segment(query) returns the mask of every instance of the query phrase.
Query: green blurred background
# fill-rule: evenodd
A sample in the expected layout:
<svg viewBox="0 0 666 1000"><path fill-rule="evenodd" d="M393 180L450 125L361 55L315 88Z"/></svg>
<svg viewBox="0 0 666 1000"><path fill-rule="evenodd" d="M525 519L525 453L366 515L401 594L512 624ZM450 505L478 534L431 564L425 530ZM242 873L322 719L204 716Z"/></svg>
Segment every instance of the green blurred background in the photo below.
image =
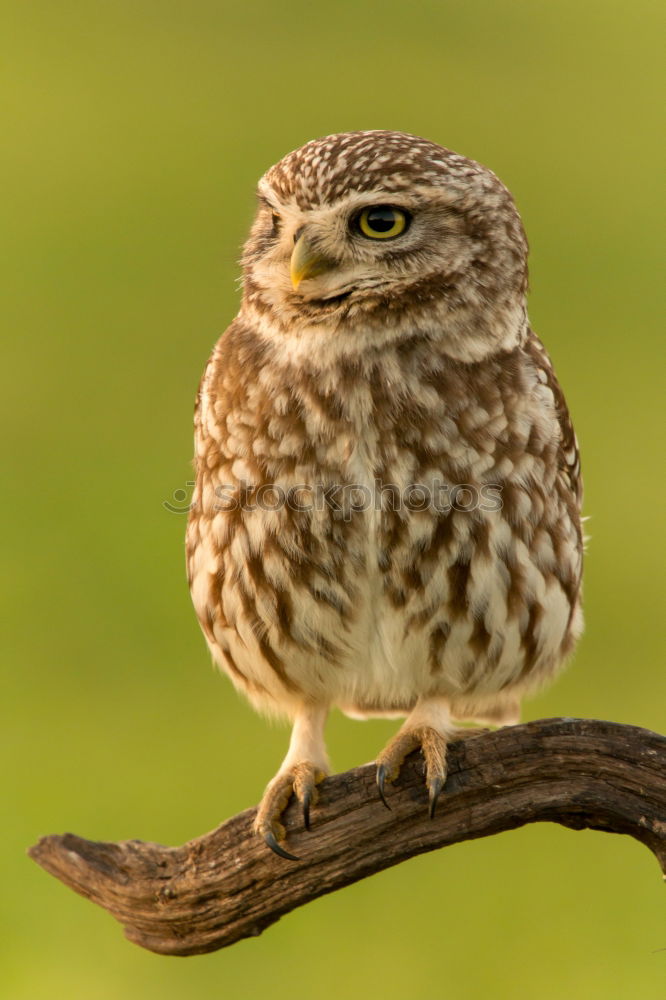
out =
<svg viewBox="0 0 666 1000"><path fill-rule="evenodd" d="M657 252L664 228L655 211L663 149L659 140L659 3L614 0L308 3L25 0L4 9L2 219L5 326L2 373L3 427L12 431L6 453L3 603L10 636L3 655L2 738L5 747L0 995L15 1000L222 997L483 998L662 1000L666 987L666 928L658 867L648 851L628 839L541 825L421 857L307 906L255 939L212 955L184 960L154 956L126 942L113 919L50 878L25 857L25 848L41 834L70 830L94 839L138 838L180 844L256 801L285 751L287 732L258 718L213 670L187 596L182 549L185 517L163 507L191 477L191 417L196 385L210 349L237 309L237 257L253 212L255 180L270 164L311 137L348 129L395 128L422 134L490 165L512 189L532 243L530 317L554 357L582 442L591 543L586 567L587 632L572 668L553 689L527 705L526 716L596 716L666 730L666 690L657 588L665 540L655 470L658 389ZM337 770L371 760L396 725L352 722L336 715L327 732Z"/></svg>

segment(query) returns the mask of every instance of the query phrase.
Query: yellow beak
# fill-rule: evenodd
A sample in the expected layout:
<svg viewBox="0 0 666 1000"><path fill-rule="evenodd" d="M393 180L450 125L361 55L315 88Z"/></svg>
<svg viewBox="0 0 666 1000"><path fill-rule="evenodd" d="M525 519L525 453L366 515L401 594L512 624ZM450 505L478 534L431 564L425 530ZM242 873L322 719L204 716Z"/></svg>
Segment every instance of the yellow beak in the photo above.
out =
<svg viewBox="0 0 666 1000"><path fill-rule="evenodd" d="M308 240L306 233L302 233L295 243L290 262L290 275L293 288L297 290L303 280L317 276L331 270L337 266L337 262L327 257L313 247Z"/></svg>

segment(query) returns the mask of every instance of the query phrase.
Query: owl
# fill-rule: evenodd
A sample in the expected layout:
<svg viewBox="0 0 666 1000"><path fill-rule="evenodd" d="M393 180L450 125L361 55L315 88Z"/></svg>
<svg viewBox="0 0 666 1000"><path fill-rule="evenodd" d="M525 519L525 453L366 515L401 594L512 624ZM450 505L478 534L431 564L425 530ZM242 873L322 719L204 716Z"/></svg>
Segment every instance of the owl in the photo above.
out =
<svg viewBox="0 0 666 1000"><path fill-rule="evenodd" d="M319 783L329 770L324 734L327 715L335 707L353 718L398 717L405 722L377 758L377 791L385 803L407 753L421 749L431 816L446 780L446 745L456 736L456 720L509 724L518 721L521 698L555 677L581 633L581 481L576 438L554 369L526 314L527 241L511 194L488 168L430 141L395 131L364 131L326 136L288 154L259 180L257 214L242 256L243 296L239 313L219 340L202 377L195 410L196 482L187 533L188 573L194 607L214 660L257 710L291 720L289 751L257 809L255 829L273 851L290 860L280 816L292 794L298 796L307 830Z"/></svg>

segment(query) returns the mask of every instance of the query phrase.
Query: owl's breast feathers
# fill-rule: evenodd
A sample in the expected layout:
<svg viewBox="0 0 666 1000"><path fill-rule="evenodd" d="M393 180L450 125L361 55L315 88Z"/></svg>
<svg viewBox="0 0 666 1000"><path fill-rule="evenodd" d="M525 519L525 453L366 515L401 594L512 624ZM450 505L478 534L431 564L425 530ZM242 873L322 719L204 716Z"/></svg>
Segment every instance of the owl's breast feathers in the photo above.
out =
<svg viewBox="0 0 666 1000"><path fill-rule="evenodd" d="M196 611L215 659L258 707L288 712L305 697L361 711L407 711L421 695L446 694L464 715L539 685L559 668L581 630L580 593L582 550L578 449L564 399L545 350L532 332L521 346L477 363L452 362L424 335L319 370L315 362L290 366L238 320L220 340L202 379L196 414L196 485L187 538L188 571Z"/></svg>

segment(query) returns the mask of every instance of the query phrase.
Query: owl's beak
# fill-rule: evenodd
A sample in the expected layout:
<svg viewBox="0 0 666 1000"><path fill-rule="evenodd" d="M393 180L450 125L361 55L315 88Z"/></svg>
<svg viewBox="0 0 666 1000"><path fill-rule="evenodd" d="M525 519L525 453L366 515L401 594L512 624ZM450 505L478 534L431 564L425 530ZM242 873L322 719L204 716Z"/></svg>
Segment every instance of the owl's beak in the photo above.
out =
<svg viewBox="0 0 666 1000"><path fill-rule="evenodd" d="M293 249L290 262L290 275L293 288L297 290L301 282L306 279L315 277L331 270L337 266L337 261L327 257L314 247L308 239L307 233L303 232L298 236Z"/></svg>

